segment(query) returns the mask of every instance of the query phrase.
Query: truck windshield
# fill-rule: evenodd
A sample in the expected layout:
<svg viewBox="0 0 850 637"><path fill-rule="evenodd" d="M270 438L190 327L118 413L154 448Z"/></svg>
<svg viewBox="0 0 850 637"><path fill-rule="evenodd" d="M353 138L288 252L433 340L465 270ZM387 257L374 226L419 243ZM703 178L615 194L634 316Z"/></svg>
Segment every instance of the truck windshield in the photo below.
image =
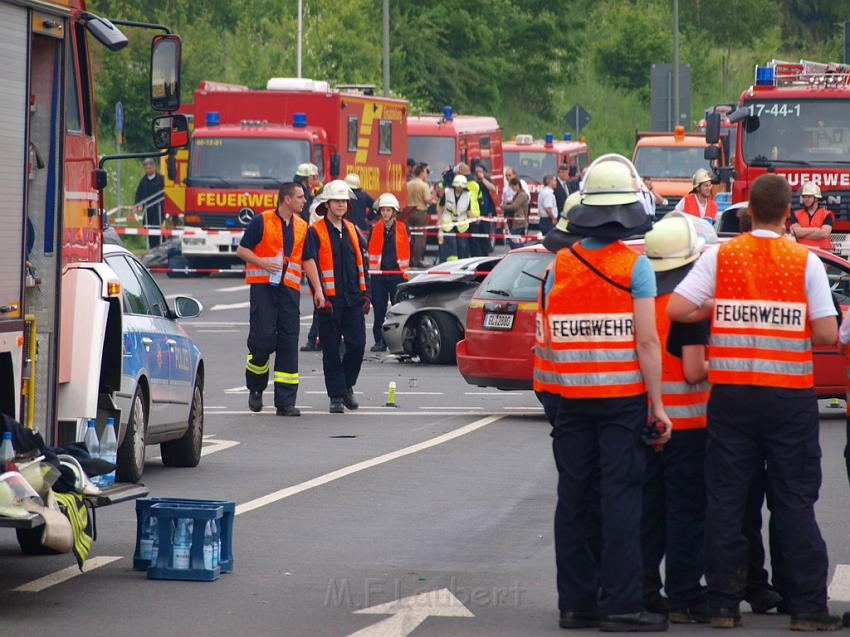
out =
<svg viewBox="0 0 850 637"><path fill-rule="evenodd" d="M553 152L549 153L542 151L504 151L504 166L513 168L517 173L521 179L534 182L542 183L543 177L548 174L555 175L557 171L557 154Z"/></svg>
<svg viewBox="0 0 850 637"><path fill-rule="evenodd" d="M749 164L763 162L838 165L847 164L850 147L850 99L799 99L795 100L755 100L744 103L750 114L742 123L742 145L744 161Z"/></svg>
<svg viewBox="0 0 850 637"><path fill-rule="evenodd" d="M431 169L432 173L437 178L450 166L455 165L456 147L454 137L436 136L408 136L408 156L412 158L418 163L427 163Z"/></svg>
<svg viewBox="0 0 850 637"><path fill-rule="evenodd" d="M209 181L209 186L230 187L249 184L255 185L259 182L282 182L291 180L295 174L298 164L310 161L310 143L306 140L270 138L203 137L193 139L190 152L190 163L189 176L196 183Z"/></svg>
<svg viewBox="0 0 850 637"><path fill-rule="evenodd" d="M636 152L634 163L639 174L643 177L660 178L682 178L691 179L694 173L701 168L710 169L709 162L704 159L704 147L666 146L639 146Z"/></svg>

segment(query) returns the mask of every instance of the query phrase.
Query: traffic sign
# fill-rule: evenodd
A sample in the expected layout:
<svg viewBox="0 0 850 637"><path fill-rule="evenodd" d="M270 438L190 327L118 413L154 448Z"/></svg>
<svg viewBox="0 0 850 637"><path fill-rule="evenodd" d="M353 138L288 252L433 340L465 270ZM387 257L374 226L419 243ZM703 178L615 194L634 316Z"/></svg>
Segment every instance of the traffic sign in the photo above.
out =
<svg viewBox="0 0 850 637"><path fill-rule="evenodd" d="M563 121L574 129L577 135L579 135L581 130L591 121L591 115L577 102L564 116Z"/></svg>
<svg viewBox="0 0 850 637"><path fill-rule="evenodd" d="M118 101L115 105L115 132L120 135L123 131L124 125L124 111L122 102Z"/></svg>

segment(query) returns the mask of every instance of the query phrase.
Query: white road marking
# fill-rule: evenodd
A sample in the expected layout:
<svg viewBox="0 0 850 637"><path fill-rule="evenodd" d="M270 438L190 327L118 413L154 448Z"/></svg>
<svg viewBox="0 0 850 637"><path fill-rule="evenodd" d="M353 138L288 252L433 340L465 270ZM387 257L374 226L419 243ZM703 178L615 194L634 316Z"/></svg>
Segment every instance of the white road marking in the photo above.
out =
<svg viewBox="0 0 850 637"><path fill-rule="evenodd" d="M204 330L200 329L199 328L198 333L234 333L241 332L241 330L227 329L208 329Z"/></svg>
<svg viewBox="0 0 850 637"><path fill-rule="evenodd" d="M187 320L185 321L180 321L181 325L192 328L201 327L223 327L244 326L248 326L250 322L244 321L245 322L231 321L226 322L220 321L197 321Z"/></svg>
<svg viewBox="0 0 850 637"><path fill-rule="evenodd" d="M474 617L474 614L463 605L451 591L444 589L423 592L416 595L367 608L354 611L355 614L390 615L392 616L349 635L348 637L405 637L417 629L429 616L467 618Z"/></svg>
<svg viewBox="0 0 850 637"><path fill-rule="evenodd" d="M235 514L239 515L285 499L313 488L318 487L367 469L440 445L477 430L499 420L503 416L488 416L449 432L422 442L333 471L312 479L271 493L238 505Z"/></svg>
<svg viewBox="0 0 850 637"><path fill-rule="evenodd" d="M227 407L225 406L214 406L206 405L205 404L204 409L227 409Z"/></svg>
<svg viewBox="0 0 850 637"><path fill-rule="evenodd" d="M44 576L32 581L12 589L15 592L36 593L71 579L82 574L78 567L74 565ZM103 566L123 558L119 556L98 556L86 560L84 567L83 572L89 572Z"/></svg>
<svg viewBox="0 0 850 637"><path fill-rule="evenodd" d="M837 564L831 581L829 585L827 593L828 599L832 602L850 602L850 565L842 564Z"/></svg>
<svg viewBox="0 0 850 637"><path fill-rule="evenodd" d="M325 390L310 390L303 392L303 393L315 395L327 395L327 391ZM357 395L362 395L365 393L361 391L355 391L354 394Z"/></svg>
<svg viewBox="0 0 850 637"><path fill-rule="evenodd" d="M402 411L395 408L389 408L385 411L373 411L377 409L385 409L385 406L367 406L354 411L346 411L344 416L414 416L418 417L437 416L448 416L452 417L469 416L481 417L489 414L478 411ZM220 411L215 411L205 415L210 417L215 416L253 415L274 414L274 409L269 409L259 414L248 410ZM520 412L502 413L490 412L490 416L501 418L509 416L539 416L540 412ZM322 405L318 410L306 415L326 415ZM328 414L335 417L335 414ZM338 416L342 418L343 414Z"/></svg>
<svg viewBox="0 0 850 637"><path fill-rule="evenodd" d="M509 392L504 391L490 392L476 392L464 392L464 395L477 396L508 396Z"/></svg>
<svg viewBox="0 0 850 637"><path fill-rule="evenodd" d="M250 307L250 301L245 301L247 302L242 302L230 304L218 304L211 307L209 311L221 311L226 310L245 309Z"/></svg>
<svg viewBox="0 0 850 637"><path fill-rule="evenodd" d="M435 396L440 395L444 395L444 392L437 392L415 391L396 391L395 394L398 395L431 395ZM386 395L389 393L385 390L384 394Z"/></svg>
<svg viewBox="0 0 850 637"><path fill-rule="evenodd" d="M543 406L504 406L503 409L508 410L516 410L521 411L534 410L543 411Z"/></svg>
<svg viewBox="0 0 850 637"><path fill-rule="evenodd" d="M236 292L250 289L248 284L244 284L242 285L233 286L227 287L219 288L214 291L218 292Z"/></svg>
<svg viewBox="0 0 850 637"><path fill-rule="evenodd" d="M483 410L483 407L473 406L469 407L467 406L422 406L418 409L425 410L435 410L439 409L450 410Z"/></svg>
<svg viewBox="0 0 850 637"><path fill-rule="evenodd" d="M212 444L203 446L201 452L201 456L205 456L234 447L242 443L238 441L218 439L207 441Z"/></svg>

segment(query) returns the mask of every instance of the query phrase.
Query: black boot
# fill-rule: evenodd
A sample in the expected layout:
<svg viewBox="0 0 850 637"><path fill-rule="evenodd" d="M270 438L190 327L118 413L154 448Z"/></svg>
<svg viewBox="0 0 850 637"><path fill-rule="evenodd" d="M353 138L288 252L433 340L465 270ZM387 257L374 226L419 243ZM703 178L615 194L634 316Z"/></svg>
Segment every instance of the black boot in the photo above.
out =
<svg viewBox="0 0 850 637"><path fill-rule="evenodd" d="M834 631L842 629L842 618L834 615L830 615L827 610L821 613L812 613L792 615L790 621L789 628L794 631L807 631L811 632L818 631Z"/></svg>
<svg viewBox="0 0 850 637"><path fill-rule="evenodd" d="M760 587L749 592L745 597L745 601L750 604L753 613L758 614L766 614L771 610L778 607L782 603L783 599L779 593L770 588L764 587Z"/></svg>
<svg viewBox="0 0 850 637"><path fill-rule="evenodd" d="M249 391L248 405L249 409L253 412L260 412L263 408L262 391Z"/></svg>
<svg viewBox="0 0 850 637"><path fill-rule="evenodd" d="M599 627L602 632L662 632L668 630L668 621L664 615L647 611L640 611L640 612L620 614L613 614L603 616L599 623Z"/></svg>
<svg viewBox="0 0 850 637"><path fill-rule="evenodd" d="M342 399L344 406L350 410L356 410L359 408L359 404L355 398L353 388L349 387Z"/></svg>
<svg viewBox="0 0 850 637"><path fill-rule="evenodd" d="M279 407L277 408L276 413L277 416L296 417L301 415L301 411L294 406L290 405L289 406Z"/></svg>
<svg viewBox="0 0 850 637"><path fill-rule="evenodd" d="M333 398L333 396L330 400L329 413L344 413L343 398Z"/></svg>
<svg viewBox="0 0 850 637"><path fill-rule="evenodd" d="M570 629L593 628L599 626L599 614L595 611L561 611L559 619L559 627L565 629Z"/></svg>

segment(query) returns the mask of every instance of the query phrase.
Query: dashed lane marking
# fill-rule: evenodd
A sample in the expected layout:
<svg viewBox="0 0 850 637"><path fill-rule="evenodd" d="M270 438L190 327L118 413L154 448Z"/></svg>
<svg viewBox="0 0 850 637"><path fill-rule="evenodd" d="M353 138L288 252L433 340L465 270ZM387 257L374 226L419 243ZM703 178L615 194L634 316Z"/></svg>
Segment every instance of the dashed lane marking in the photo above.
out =
<svg viewBox="0 0 850 637"><path fill-rule="evenodd" d="M499 420L503 416L488 416L449 432L422 442L333 471L312 479L268 494L241 504L237 505L235 514L240 515L285 499L313 488L321 486L364 470L372 468L392 461L445 443L475 431Z"/></svg>
<svg viewBox="0 0 850 637"><path fill-rule="evenodd" d="M244 284L242 285L232 286L219 288L215 289L215 292L235 292L248 290L250 285Z"/></svg>
<svg viewBox="0 0 850 637"><path fill-rule="evenodd" d="M435 410L439 409L448 410L483 410L483 407L473 406L422 406L418 408L421 410Z"/></svg>
<svg viewBox="0 0 850 637"><path fill-rule="evenodd" d="M82 571L75 565L44 576L24 584L13 589L13 592L36 593L69 580L80 575L84 572L88 572L122 559L120 556L97 556L86 560Z"/></svg>
<svg viewBox="0 0 850 637"><path fill-rule="evenodd" d="M241 322L237 321L197 321L188 320L184 321L180 321L181 325L185 327L195 328L200 327L223 327L244 326L248 326L250 322L244 321Z"/></svg>
<svg viewBox="0 0 850 637"><path fill-rule="evenodd" d="M302 415L311 416L338 416L342 418L346 416L415 416L419 417L436 416L449 416L453 417L468 416L480 417L486 415L480 411L402 411L397 408L386 408L382 406L370 406L353 411L347 411L343 414L328 414L323 407ZM269 409L259 413L252 412L248 410L220 411L211 412L205 415L209 417L216 416L262 416L274 414L274 409ZM506 412L499 414L491 411L490 416L501 418L509 416L540 416L540 412L527 411L528 412ZM374 411L378 409L387 409L384 411Z"/></svg>
<svg viewBox="0 0 850 637"><path fill-rule="evenodd" d="M211 307L209 311L221 311L228 310L245 309L250 307L250 302L246 300L245 302L241 302L229 304L217 304Z"/></svg>

